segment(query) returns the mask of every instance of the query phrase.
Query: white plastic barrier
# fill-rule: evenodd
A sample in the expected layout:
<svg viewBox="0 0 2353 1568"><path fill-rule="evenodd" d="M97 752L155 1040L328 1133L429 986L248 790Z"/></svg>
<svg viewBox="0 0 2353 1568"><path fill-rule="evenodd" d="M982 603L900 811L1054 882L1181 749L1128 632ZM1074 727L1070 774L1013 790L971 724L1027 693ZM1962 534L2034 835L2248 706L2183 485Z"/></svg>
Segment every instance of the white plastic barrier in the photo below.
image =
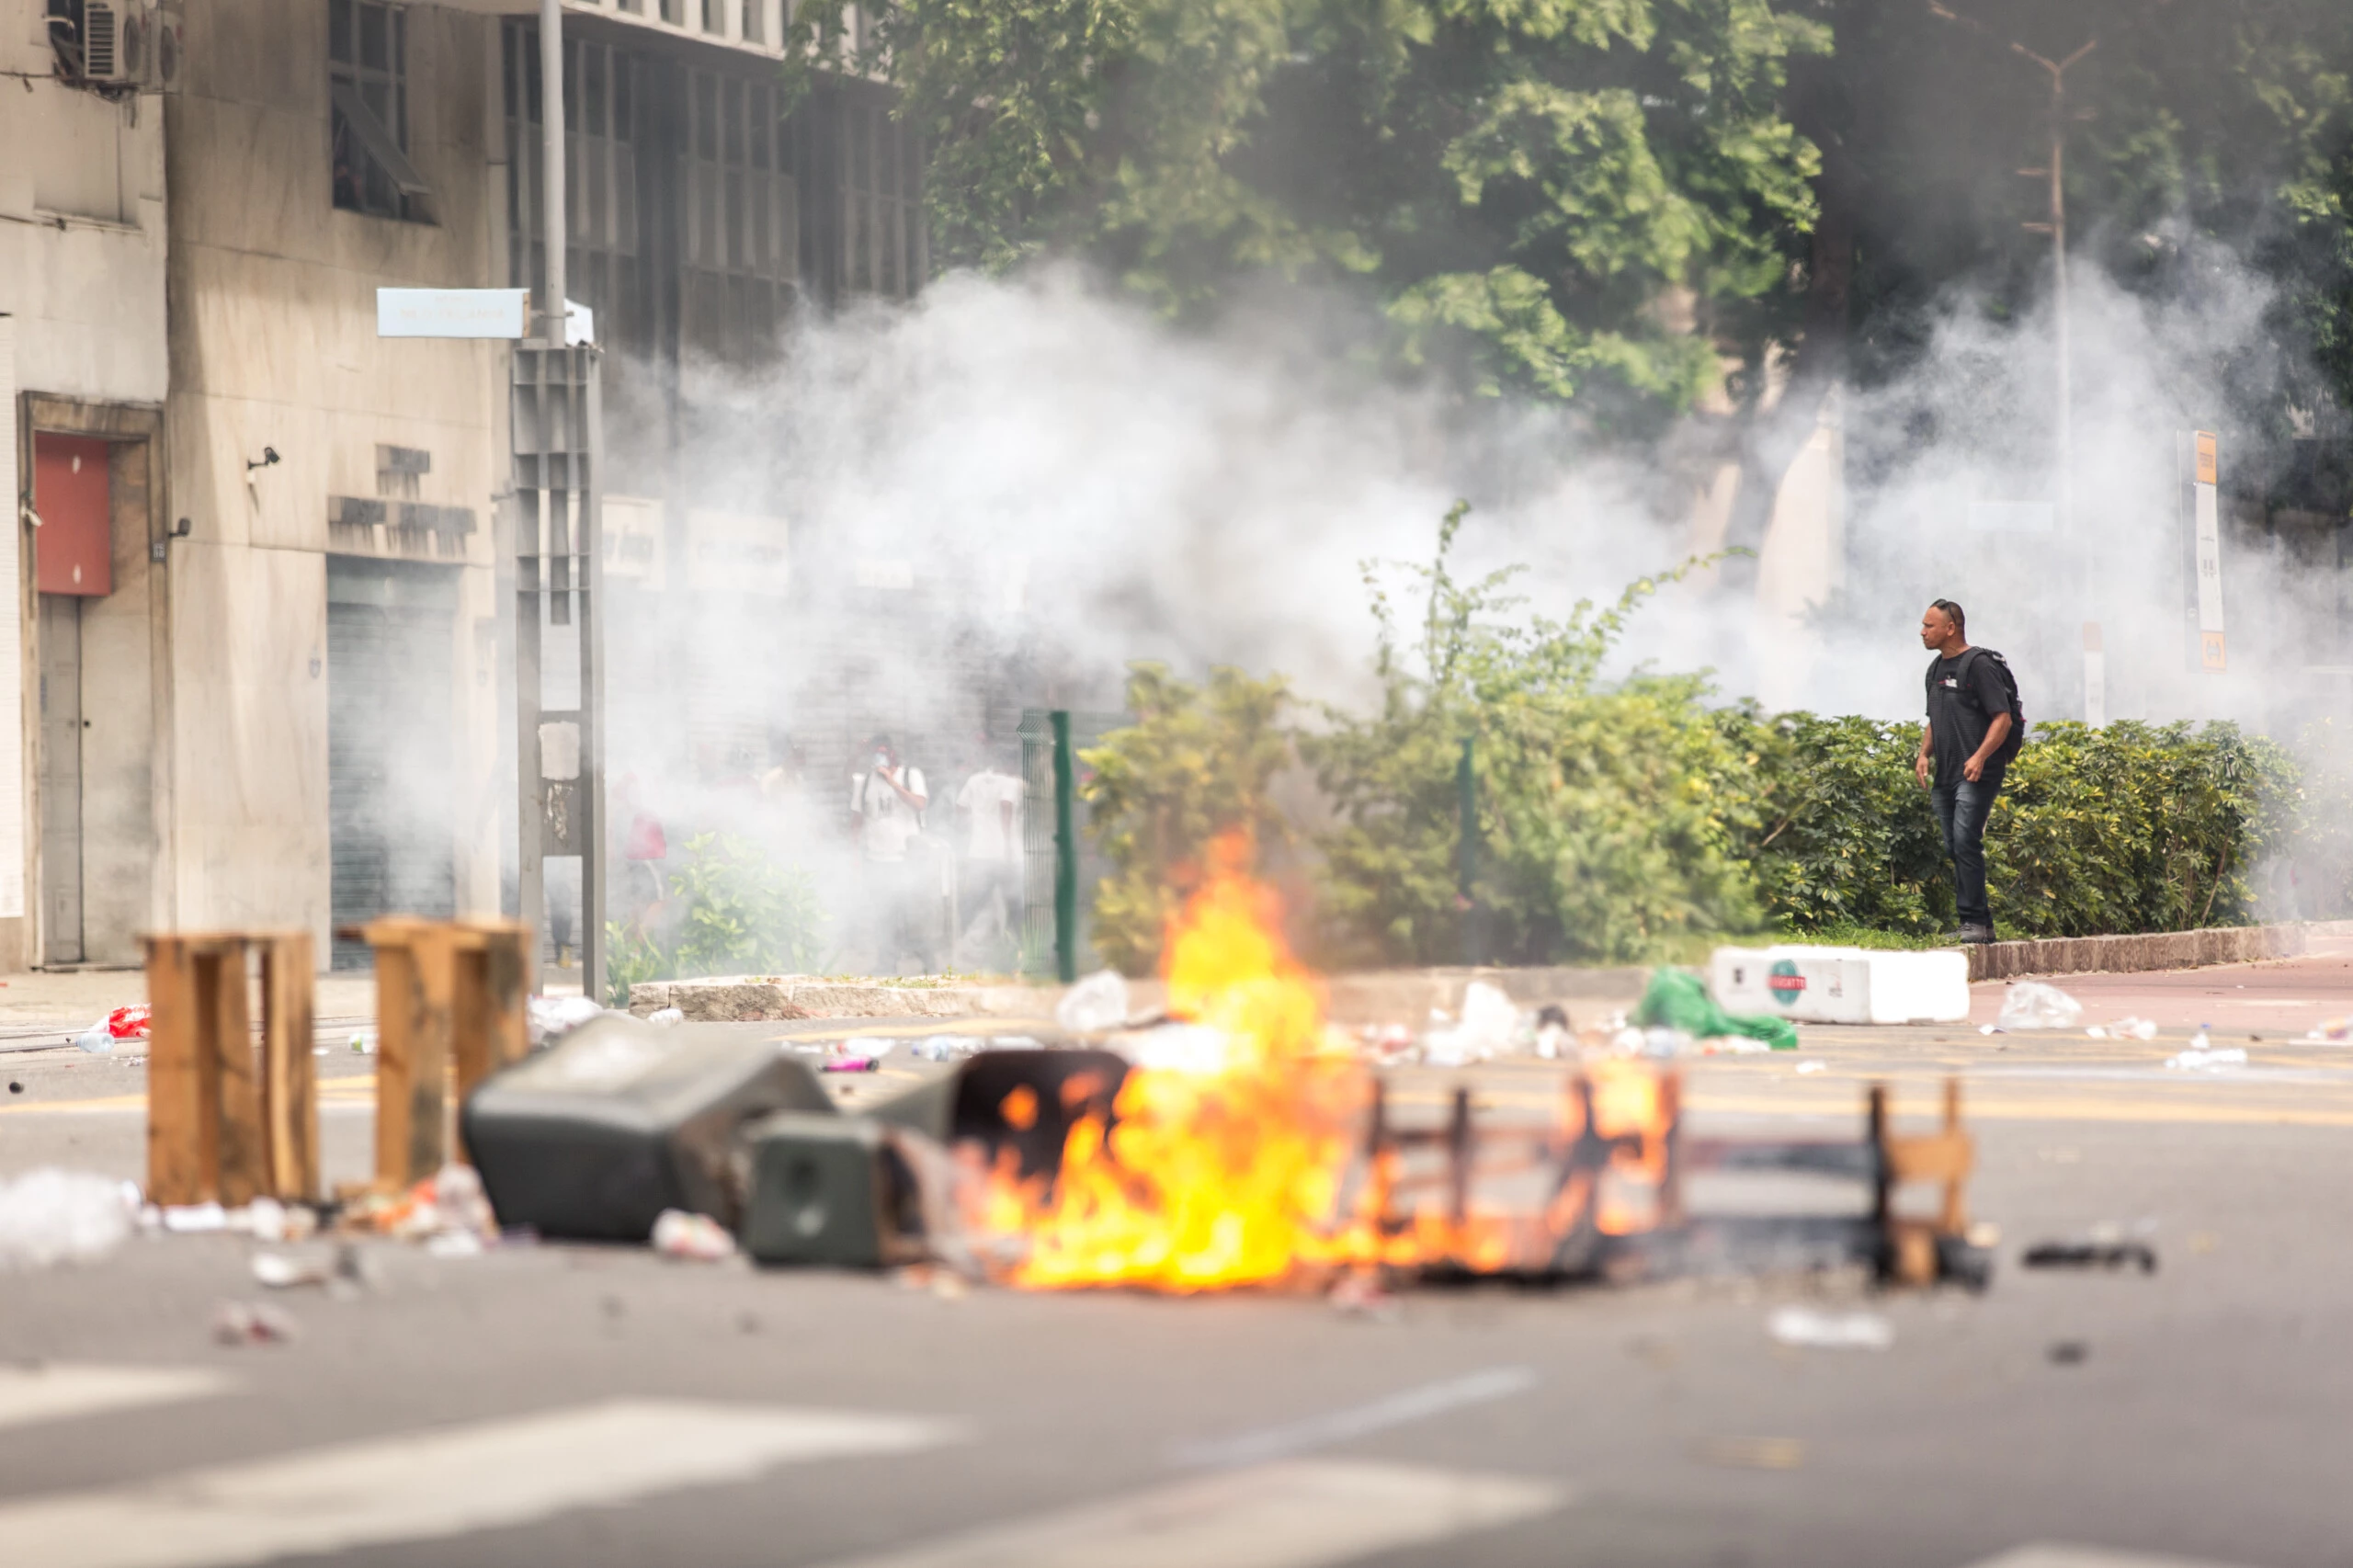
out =
<svg viewBox="0 0 2353 1568"><path fill-rule="evenodd" d="M1862 1024L1966 1021L1970 1006L1967 954L1958 950L1886 951L1853 948L1782 945L1764 949L1718 948L1713 954L1711 988L1718 1004L1731 1013L1776 1015L1802 1022Z"/></svg>

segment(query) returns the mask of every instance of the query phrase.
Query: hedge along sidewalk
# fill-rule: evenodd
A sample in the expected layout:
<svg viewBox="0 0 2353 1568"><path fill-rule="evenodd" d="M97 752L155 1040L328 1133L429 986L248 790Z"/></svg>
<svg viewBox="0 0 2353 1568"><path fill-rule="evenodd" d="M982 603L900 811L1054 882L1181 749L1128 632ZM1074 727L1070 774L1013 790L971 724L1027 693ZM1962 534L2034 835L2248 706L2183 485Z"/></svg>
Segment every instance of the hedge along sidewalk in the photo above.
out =
<svg viewBox="0 0 2353 1568"><path fill-rule="evenodd" d="M2313 938L2353 937L2353 920L2200 929L2173 933L2010 941L1969 947L1971 982L2086 973L2130 973L2188 969L2304 956Z"/></svg>

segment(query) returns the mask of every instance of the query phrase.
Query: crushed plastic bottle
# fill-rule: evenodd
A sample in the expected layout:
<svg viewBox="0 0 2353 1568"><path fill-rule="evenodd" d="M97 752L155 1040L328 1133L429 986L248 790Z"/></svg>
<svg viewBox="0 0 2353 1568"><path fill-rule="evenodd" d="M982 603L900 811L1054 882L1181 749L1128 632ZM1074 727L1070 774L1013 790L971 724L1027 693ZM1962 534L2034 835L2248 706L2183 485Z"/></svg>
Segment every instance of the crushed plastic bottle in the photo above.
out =
<svg viewBox="0 0 2353 1568"><path fill-rule="evenodd" d="M2075 1028L2084 1011L2081 1004L2060 988L2044 983L2027 981L2011 985L2005 996L1997 1026L2000 1030L2069 1029Z"/></svg>
<svg viewBox="0 0 2353 1568"><path fill-rule="evenodd" d="M1118 1028L1126 1022L1129 1007L1128 983L1116 971L1107 968L1089 975L1076 983L1056 1006L1055 1019L1059 1027L1074 1033L1095 1033Z"/></svg>

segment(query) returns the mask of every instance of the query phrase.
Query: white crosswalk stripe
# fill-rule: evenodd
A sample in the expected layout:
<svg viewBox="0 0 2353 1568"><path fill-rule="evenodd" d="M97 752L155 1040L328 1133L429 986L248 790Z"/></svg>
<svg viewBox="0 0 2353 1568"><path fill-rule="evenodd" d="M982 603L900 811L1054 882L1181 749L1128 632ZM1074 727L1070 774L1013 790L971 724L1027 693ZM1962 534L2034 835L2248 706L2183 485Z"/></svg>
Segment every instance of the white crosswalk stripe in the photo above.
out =
<svg viewBox="0 0 2353 1568"><path fill-rule="evenodd" d="M2022 1546L1970 1566L1973 1568L2232 1568L2228 1565L2209 1561L2119 1551L2101 1548L2053 1543L2037 1543Z"/></svg>
<svg viewBox="0 0 2353 1568"><path fill-rule="evenodd" d="M845 1563L832 1568L1315 1568L1518 1521L1552 1511L1569 1500L1562 1487L1524 1478L1364 1461L1296 1460L1193 1479L1112 1500L1027 1517Z"/></svg>
<svg viewBox="0 0 2353 1568"><path fill-rule="evenodd" d="M34 1367L0 1367L0 1428L184 1401L220 1393L233 1386L231 1378L205 1369L89 1365L59 1363Z"/></svg>
<svg viewBox="0 0 2353 1568"><path fill-rule="evenodd" d="M751 1479L778 1465L833 1458L911 1452L959 1439L955 1424L928 1419L689 1402L625 1401L324 1448L103 1490L0 1504L0 1563L42 1564L42 1568L222 1568L297 1553L325 1553L368 1545L433 1539L524 1524L574 1509L625 1505L665 1491Z"/></svg>

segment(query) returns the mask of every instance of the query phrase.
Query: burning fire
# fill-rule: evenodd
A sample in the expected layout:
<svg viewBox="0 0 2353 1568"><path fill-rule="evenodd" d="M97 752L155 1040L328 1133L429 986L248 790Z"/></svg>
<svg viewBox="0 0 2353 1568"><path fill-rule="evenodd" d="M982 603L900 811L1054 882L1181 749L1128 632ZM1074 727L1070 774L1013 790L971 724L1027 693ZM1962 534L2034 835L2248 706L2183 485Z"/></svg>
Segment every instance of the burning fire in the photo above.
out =
<svg viewBox="0 0 2353 1568"><path fill-rule="evenodd" d="M1277 896L1246 875L1247 842L1232 835L1213 847L1210 876L1173 923L1164 959L1170 1014L1191 1024L1163 1056L1148 1056L1127 1074L1109 1118L1084 1117L1068 1132L1058 1179L1020 1180L1008 1162L987 1180L982 1228L1025 1244L1010 1281L1037 1289L1124 1285L1182 1292L1290 1281L1340 1267L1453 1261L1489 1269L1508 1264L1520 1225L1474 1214L1391 1218L1390 1200L1399 1181L1395 1152L1363 1158L1373 1083L1347 1043L1326 1035L1321 986L1290 955L1280 934ZM1003 1108L1017 1125L1035 1115L1034 1101Z"/></svg>

